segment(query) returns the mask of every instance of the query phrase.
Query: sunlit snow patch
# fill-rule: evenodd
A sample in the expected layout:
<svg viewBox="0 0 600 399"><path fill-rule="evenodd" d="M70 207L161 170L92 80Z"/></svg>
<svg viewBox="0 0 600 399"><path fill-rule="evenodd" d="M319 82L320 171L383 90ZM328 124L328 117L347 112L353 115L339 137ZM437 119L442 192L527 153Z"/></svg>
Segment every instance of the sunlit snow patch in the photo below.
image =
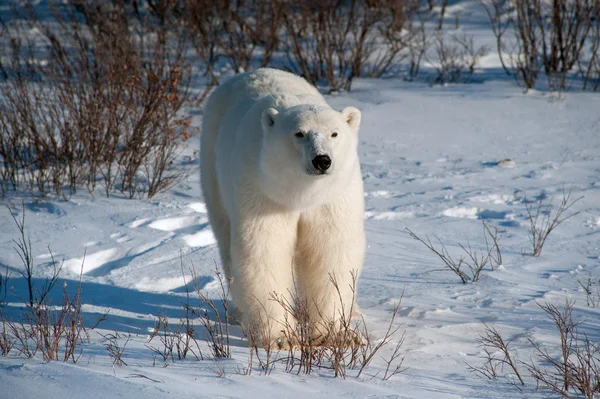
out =
<svg viewBox="0 0 600 399"><path fill-rule="evenodd" d="M146 291L150 291L163 292L178 288L183 286L191 281L193 276L189 275L184 277L180 276L161 278L144 277L138 282L134 284L134 287L139 290Z"/></svg>
<svg viewBox="0 0 600 399"><path fill-rule="evenodd" d="M76 258L65 260L64 267L71 272L77 274L81 272L85 274L115 259L118 252L117 248L111 248L105 250L85 255L85 258Z"/></svg>
<svg viewBox="0 0 600 399"><path fill-rule="evenodd" d="M206 205L205 204L200 202L195 202L197 203L192 203L187 206L197 212L202 213L207 213Z"/></svg>
<svg viewBox="0 0 600 399"><path fill-rule="evenodd" d="M365 191L364 196L370 198L388 198L392 197L392 193L390 191L384 190L376 190L378 191L366 192Z"/></svg>
<svg viewBox="0 0 600 399"><path fill-rule="evenodd" d="M183 216L185 217L178 217L168 218L157 220L151 223L149 227L159 230L166 231L172 231L198 224L198 220L194 217Z"/></svg>
<svg viewBox="0 0 600 399"><path fill-rule="evenodd" d="M189 247L203 247L215 244L216 240L212 231L213 230L204 230L194 234L186 235L182 237L183 239Z"/></svg>
<svg viewBox="0 0 600 399"><path fill-rule="evenodd" d="M382 220L397 220L411 217L415 216L413 212L391 211L383 212L365 211L365 219Z"/></svg>
<svg viewBox="0 0 600 399"><path fill-rule="evenodd" d="M143 219L138 219L133 221L127 225L127 227L132 228L136 228L144 224L150 220L147 218L141 218Z"/></svg>
<svg viewBox="0 0 600 399"><path fill-rule="evenodd" d="M478 214L478 207L453 207L455 208L450 208L443 211L442 214L445 216L453 217L462 218L476 219Z"/></svg>
<svg viewBox="0 0 600 399"><path fill-rule="evenodd" d="M506 204L511 202L515 200L515 196L513 195L488 194L490 195L475 196L469 199L469 201L484 203L497 204Z"/></svg>

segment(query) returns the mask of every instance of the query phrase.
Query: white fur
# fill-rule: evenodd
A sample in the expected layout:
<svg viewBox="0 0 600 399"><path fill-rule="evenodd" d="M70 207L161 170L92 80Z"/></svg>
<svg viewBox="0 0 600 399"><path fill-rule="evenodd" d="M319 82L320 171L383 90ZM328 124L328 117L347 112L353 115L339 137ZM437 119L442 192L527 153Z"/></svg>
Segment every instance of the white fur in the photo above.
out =
<svg viewBox="0 0 600 399"><path fill-rule="evenodd" d="M340 318L340 299L329 278L333 274L338 281L346 314L352 305L351 271L361 272L364 255L364 195L357 150L360 111L349 106L340 113L331 109L317 90L300 77L274 69L260 69L254 72L237 75L216 89L208 99L205 109L201 142L201 180L210 221L217 239L224 268L232 279L230 284L234 305L240 311L243 323L261 322L270 324L270 340L279 340L285 315L283 308L268 298L274 293L287 299L294 288L294 279L301 294L309 301L311 321L318 324L322 317L329 320ZM316 155L328 155L333 163L323 175L311 163ZM304 137L295 137L299 131Z"/></svg>

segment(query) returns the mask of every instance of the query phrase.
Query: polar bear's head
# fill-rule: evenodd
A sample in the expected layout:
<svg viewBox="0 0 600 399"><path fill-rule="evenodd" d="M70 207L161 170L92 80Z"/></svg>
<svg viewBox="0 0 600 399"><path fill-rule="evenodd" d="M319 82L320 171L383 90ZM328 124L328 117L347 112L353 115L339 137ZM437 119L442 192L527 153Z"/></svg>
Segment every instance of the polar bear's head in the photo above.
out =
<svg viewBox="0 0 600 399"><path fill-rule="evenodd" d="M260 164L261 172L266 180L268 194L278 202L287 204L294 203L296 207L302 207L304 202L314 204L321 199L331 198L331 194L346 184L354 169L358 167L358 156L357 152L358 132L361 117L360 110L350 106L339 112L323 105L298 105L279 111L271 107L263 111L261 120L263 133Z"/></svg>

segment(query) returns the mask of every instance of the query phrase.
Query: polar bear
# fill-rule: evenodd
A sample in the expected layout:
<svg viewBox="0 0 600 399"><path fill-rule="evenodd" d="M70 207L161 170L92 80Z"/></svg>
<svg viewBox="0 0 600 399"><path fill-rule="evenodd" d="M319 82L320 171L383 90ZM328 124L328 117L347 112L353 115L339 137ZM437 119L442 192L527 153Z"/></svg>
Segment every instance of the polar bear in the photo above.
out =
<svg viewBox="0 0 600 399"><path fill-rule="evenodd" d="M357 146L361 111L350 106L340 112L333 110L315 88L298 76L275 69L260 69L253 72L237 75L218 87L208 99L205 107L201 136L201 183L209 217L218 245L223 266L228 277L233 303L244 325L261 325L261 338L263 345L281 349L294 345L286 337L284 325L290 322L290 316L280 304L273 300L274 295L291 303L294 293L305 299L314 334L322 334L320 326L333 321L339 324L341 315L349 311L353 304L352 280L362 269L365 247L364 220L364 195ZM331 275L337 280L338 289L331 283Z"/></svg>

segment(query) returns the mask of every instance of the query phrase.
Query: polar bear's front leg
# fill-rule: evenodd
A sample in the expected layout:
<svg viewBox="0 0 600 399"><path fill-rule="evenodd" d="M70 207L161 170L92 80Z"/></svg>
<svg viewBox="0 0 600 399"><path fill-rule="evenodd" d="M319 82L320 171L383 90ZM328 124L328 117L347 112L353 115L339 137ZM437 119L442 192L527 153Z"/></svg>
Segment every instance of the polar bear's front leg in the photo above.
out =
<svg viewBox="0 0 600 399"><path fill-rule="evenodd" d="M310 320L314 330L313 334L317 340L324 338L349 321L351 314L355 313L356 285L363 264L365 247L364 224L364 214L361 197L339 197L335 202L323 205L301 215L299 226L297 273L301 292L308 304Z"/></svg>
<svg viewBox="0 0 600 399"><path fill-rule="evenodd" d="M285 212L266 212L261 214L245 215L243 220L239 223L232 225L232 238L231 247L232 265L231 269L233 280L231 284L231 290L234 304L242 313L243 324L259 337L263 347L270 346L277 349L288 349L291 344L286 337L287 328L295 328L295 320L273 297L291 303L291 294L294 288L292 267L297 230L298 214Z"/></svg>

